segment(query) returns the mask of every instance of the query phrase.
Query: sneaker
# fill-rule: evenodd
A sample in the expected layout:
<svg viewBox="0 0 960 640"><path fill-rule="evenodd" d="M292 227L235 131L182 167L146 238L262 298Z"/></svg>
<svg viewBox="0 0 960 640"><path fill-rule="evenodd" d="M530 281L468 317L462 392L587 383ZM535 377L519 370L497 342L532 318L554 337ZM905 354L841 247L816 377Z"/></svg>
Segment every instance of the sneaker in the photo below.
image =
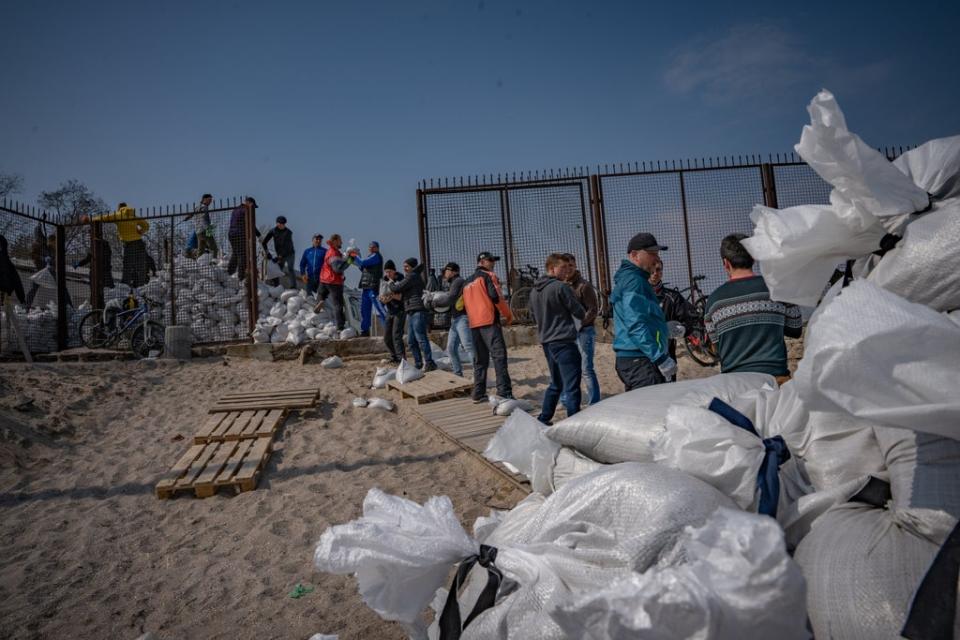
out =
<svg viewBox="0 0 960 640"><path fill-rule="evenodd" d="M433 362L428 362L424 370L426 372L434 371L438 369L438 366Z"/></svg>
<svg viewBox="0 0 960 640"><path fill-rule="evenodd" d="M370 333L369 330L367 331L362 331L359 333L359 337L370 337Z"/></svg>
<svg viewBox="0 0 960 640"><path fill-rule="evenodd" d="M487 402L487 398L483 397L479 398L472 398L472 403L475 404L481 404Z"/></svg>

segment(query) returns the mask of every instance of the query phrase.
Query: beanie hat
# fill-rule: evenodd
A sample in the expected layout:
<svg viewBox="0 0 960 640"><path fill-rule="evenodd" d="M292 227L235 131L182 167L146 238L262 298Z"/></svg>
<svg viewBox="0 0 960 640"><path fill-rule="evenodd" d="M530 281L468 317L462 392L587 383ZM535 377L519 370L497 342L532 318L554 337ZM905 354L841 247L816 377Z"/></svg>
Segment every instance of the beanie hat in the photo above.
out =
<svg viewBox="0 0 960 640"><path fill-rule="evenodd" d="M387 270L396 270L396 268L395 264L393 260L387 260L384 264L384 269Z"/></svg>
<svg viewBox="0 0 960 640"><path fill-rule="evenodd" d="M416 268L419 263L418 262L417 258L413 257L410 257L405 260L404 259L404 264L408 264L412 268Z"/></svg>

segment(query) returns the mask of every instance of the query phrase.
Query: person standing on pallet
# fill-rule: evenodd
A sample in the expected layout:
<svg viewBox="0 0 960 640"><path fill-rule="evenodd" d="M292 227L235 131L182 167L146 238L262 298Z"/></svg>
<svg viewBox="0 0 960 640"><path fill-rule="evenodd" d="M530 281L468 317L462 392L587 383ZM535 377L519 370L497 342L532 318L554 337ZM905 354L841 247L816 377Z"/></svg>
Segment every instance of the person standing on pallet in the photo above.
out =
<svg viewBox="0 0 960 640"><path fill-rule="evenodd" d="M758 372L773 375L781 385L790 378L784 337L799 338L802 334L802 318L799 308L794 305L772 301L763 277L753 273L754 259L742 244L745 234L730 234L721 241L720 255L729 280L712 292L708 298L704 320L709 336L717 346L722 373L735 372Z"/></svg>
<svg viewBox="0 0 960 640"><path fill-rule="evenodd" d="M382 322L386 323L386 313L378 299L379 284L383 276L383 260L378 241L371 241L369 245L370 254L365 258L354 257L354 262L361 270L361 277L358 285L361 290L361 337L369 337L372 320L372 311L376 311Z"/></svg>
<svg viewBox="0 0 960 640"><path fill-rule="evenodd" d="M502 294L500 281L493 270L496 262L501 258L483 250L477 257L477 269L465 283L463 296L474 347L474 386L472 397L474 403L485 402L487 371L492 357L497 379L497 395L504 399L513 399L512 386L508 370L506 346L501 326L501 319L509 325L513 319L511 311Z"/></svg>
<svg viewBox="0 0 960 640"><path fill-rule="evenodd" d="M405 317L405 313L401 295L390 291L389 285L403 279L403 274L398 273L393 260L387 260L384 264L384 274L380 291L379 300L386 307L387 317L384 330L384 343L391 355L391 361L398 365L405 356L403 337Z"/></svg>
<svg viewBox="0 0 960 640"><path fill-rule="evenodd" d="M632 237L627 246L627 257L623 260L614 278L615 283L610 299L613 307L615 330L613 347L616 357L616 372L628 391L665 382L676 374L677 368L676 360L670 357L668 344L669 334L662 311L649 281L650 275L659 259L659 252L667 250L666 246L659 245L651 233L638 233Z"/></svg>
<svg viewBox="0 0 960 640"><path fill-rule="evenodd" d="M434 361L428 336L427 311L423 301L423 296L425 284L424 275L424 267L415 257L409 257L403 263L404 279L387 285L391 292L401 294L408 323L408 346L414 358L416 368L429 372L436 370L437 366Z"/></svg>
<svg viewBox="0 0 960 640"><path fill-rule="evenodd" d="M529 305L538 333L550 375L550 383L544 394L541 413L538 418L544 425L550 425L561 393L568 417L580 411L581 397L582 360L578 344L580 325L585 320L585 310L566 281L573 269L564 254L552 253L546 260L545 267L546 275L535 282L530 295Z"/></svg>

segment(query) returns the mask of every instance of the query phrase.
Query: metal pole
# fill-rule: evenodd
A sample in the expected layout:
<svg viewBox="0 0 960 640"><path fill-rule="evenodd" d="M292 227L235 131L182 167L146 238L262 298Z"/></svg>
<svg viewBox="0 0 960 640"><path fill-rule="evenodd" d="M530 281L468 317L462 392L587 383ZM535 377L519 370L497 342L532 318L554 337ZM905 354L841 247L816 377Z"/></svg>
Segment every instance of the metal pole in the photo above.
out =
<svg viewBox="0 0 960 640"><path fill-rule="evenodd" d="M513 295L513 284L511 276L513 271L513 250L512 231L509 200L509 193L508 189L501 189L501 211L502 231L504 239L504 254L506 282L510 295Z"/></svg>
<svg viewBox="0 0 960 640"><path fill-rule="evenodd" d="M247 328L248 333L252 331L258 317L258 304L256 255L256 229L255 208L249 205L245 205L244 221L246 250L246 264L238 267L247 269L247 287L248 307L250 315L249 324Z"/></svg>
<svg viewBox="0 0 960 640"><path fill-rule="evenodd" d="M598 284L604 289L604 293L609 294L611 287L610 268L608 260L607 236L606 232L605 217L602 210L602 184L599 176L592 174L590 178L590 196L594 230L594 239L596 259L598 271Z"/></svg>
<svg viewBox="0 0 960 640"><path fill-rule="evenodd" d="M591 260L587 216L584 195L583 183L581 180L579 184L581 211L584 239L585 244L587 269L588 269L588 280L594 283L593 272L593 264Z"/></svg>
<svg viewBox="0 0 960 640"><path fill-rule="evenodd" d="M175 259L174 261L175 247L174 249L175 236L174 232L175 222L175 218L170 218L170 228L169 247L167 253L169 261L168 269L169 279L170 316L172 325L177 325L176 300Z"/></svg>
<svg viewBox="0 0 960 640"><path fill-rule="evenodd" d="M417 201L417 219L421 262L428 268L430 264L429 247L427 235L425 195L424 195L422 189L417 189L416 193Z"/></svg>
<svg viewBox="0 0 960 640"><path fill-rule="evenodd" d="M687 253L687 261L689 281L691 288L694 284L693 277L692 254L692 248L690 238L688 215L685 193L684 172L680 170L678 173L682 208L685 240Z"/></svg>
<svg viewBox="0 0 960 640"><path fill-rule="evenodd" d="M104 303L103 298L103 289L102 284L105 280L106 276L105 269L110 269L111 265L107 264L104 269L103 258L104 249L102 244L102 223L94 222L90 224L90 239L91 237L89 270L91 303L93 309L102 309Z"/></svg>
<svg viewBox="0 0 960 640"><path fill-rule="evenodd" d="M66 281L65 238L65 227L59 224L55 226L56 232L56 250L55 261L57 292L57 350L65 350L68 346L68 334L66 302L68 295Z"/></svg>
<svg viewBox="0 0 960 640"><path fill-rule="evenodd" d="M763 187L764 201L765 206L772 208L779 208L778 206L773 166L769 163L763 163L761 166L761 179Z"/></svg>

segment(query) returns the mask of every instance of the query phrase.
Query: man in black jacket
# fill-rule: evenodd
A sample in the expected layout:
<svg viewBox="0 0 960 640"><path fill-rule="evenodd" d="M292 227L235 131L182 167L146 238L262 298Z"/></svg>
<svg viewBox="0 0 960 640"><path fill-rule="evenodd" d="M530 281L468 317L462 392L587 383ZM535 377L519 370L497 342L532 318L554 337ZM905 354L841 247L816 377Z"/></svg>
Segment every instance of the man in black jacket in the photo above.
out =
<svg viewBox="0 0 960 640"><path fill-rule="evenodd" d="M562 392L567 415L573 415L579 411L581 402L582 361L577 341L579 327L578 322L584 321L585 311L566 282L570 265L562 253L554 253L547 257L545 268L547 275L539 279L534 285L530 295L529 306L538 330L538 337L544 352L551 378L550 384L544 394L539 420L546 425L550 424Z"/></svg>
<svg viewBox="0 0 960 640"><path fill-rule="evenodd" d="M283 286L291 289L296 287L296 283L294 271L295 254L292 231L286 225L287 219L281 215L276 218L276 226L265 234L261 242L268 259L272 259L282 268L286 281ZM275 257L271 257L268 247L268 242L273 239Z"/></svg>
<svg viewBox="0 0 960 640"><path fill-rule="evenodd" d="M424 285L424 267L418 263L417 258L411 257L404 261L403 267L405 275L403 280L389 284L389 291L401 294L404 308L408 321L408 344L414 358L415 366L423 369L425 361L425 371L437 370L437 366L434 362L427 332L427 311L423 301Z"/></svg>
<svg viewBox="0 0 960 640"><path fill-rule="evenodd" d="M696 314L690 304L677 289L666 287L662 281L663 273L663 260L658 259L649 279L667 322L677 322L684 326L686 331L691 331ZM672 359L676 360L676 339L671 338L668 344L669 354Z"/></svg>
<svg viewBox="0 0 960 640"><path fill-rule="evenodd" d="M386 309L387 316L384 329L384 343L391 355L391 361L397 365L405 355L403 337L405 314L401 295L389 291L389 284L397 282L403 279L403 275L396 271L395 263L391 260L387 260L384 264L384 275L381 281L379 300Z"/></svg>
<svg viewBox="0 0 960 640"><path fill-rule="evenodd" d="M428 296L435 311L444 310L449 314L450 322L447 344L447 349L451 362L453 373L458 376L463 377L463 369L459 354L461 344L473 360L474 356L472 338L468 320L461 298L465 282L460 273L460 266L454 262L448 262L444 269L444 281L439 292L429 292L424 295Z"/></svg>

